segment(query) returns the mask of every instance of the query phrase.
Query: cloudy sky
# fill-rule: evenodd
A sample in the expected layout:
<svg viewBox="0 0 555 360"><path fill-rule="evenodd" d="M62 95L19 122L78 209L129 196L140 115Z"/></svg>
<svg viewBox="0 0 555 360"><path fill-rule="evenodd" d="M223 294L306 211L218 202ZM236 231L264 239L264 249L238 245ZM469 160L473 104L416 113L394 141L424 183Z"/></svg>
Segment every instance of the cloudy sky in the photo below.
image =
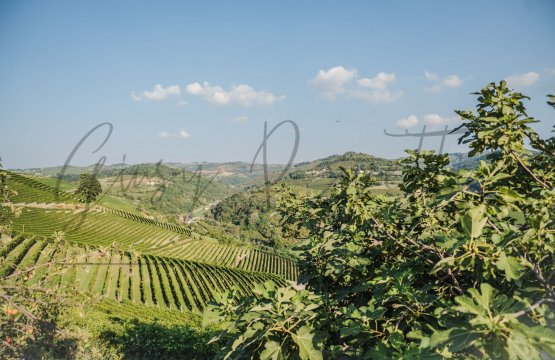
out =
<svg viewBox="0 0 555 360"><path fill-rule="evenodd" d="M390 158L401 156L404 149L417 147L417 139L385 137L383 131L397 132L454 127L458 120L452 110L473 108L476 98L470 94L490 82L506 79L512 87L532 97L528 105L529 113L543 121L535 127L544 136L549 135L555 116L545 103L545 94L555 93L554 1L545 0L485 1L194 1L7 1L0 1L0 156L6 168L36 167L62 164L79 140L97 125L108 122L114 127L106 144L93 154L108 134L108 125L101 126L85 141L71 162L75 164L90 164L105 156L108 163L137 162L251 161L262 140L265 121L270 129L283 120L292 120L300 127L300 142L296 161L305 161L347 151L358 151ZM291 125L283 126L268 140L269 162L285 162L289 157L296 137ZM447 151L462 151L452 136L446 143ZM437 150L440 139L427 139L423 147Z"/></svg>

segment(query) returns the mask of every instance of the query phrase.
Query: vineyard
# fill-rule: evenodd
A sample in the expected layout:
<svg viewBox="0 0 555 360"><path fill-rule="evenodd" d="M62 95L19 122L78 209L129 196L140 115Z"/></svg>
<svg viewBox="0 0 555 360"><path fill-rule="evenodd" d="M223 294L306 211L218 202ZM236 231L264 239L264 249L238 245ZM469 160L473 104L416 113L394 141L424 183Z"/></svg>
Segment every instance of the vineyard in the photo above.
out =
<svg viewBox="0 0 555 360"><path fill-rule="evenodd" d="M13 172L2 171L10 175L10 186L16 193L12 195L12 202L19 203L31 202L44 203L52 203L67 202L76 203L77 201L71 194L55 189L55 188L40 182L36 180Z"/></svg>
<svg viewBox="0 0 555 360"><path fill-rule="evenodd" d="M52 241L39 236L19 233L3 239L0 255L3 259L0 271L0 277L15 275L25 276L28 286L43 285L49 288L59 288L114 300L120 302L127 302L183 311L200 312L215 294L235 286L241 294L252 294L251 290L256 283L273 280L284 285L284 280L276 275L252 272L178 259L109 250L83 245L73 245Z"/></svg>
<svg viewBox="0 0 555 360"><path fill-rule="evenodd" d="M12 226L14 230L50 238L57 231L61 231L65 240L85 245L105 247L111 246L123 251L134 251L139 253L200 262L251 271L275 274L290 280L296 279L297 269L295 261L289 258L258 249L222 244L209 237L192 233L190 229L181 226L165 223L122 211L99 206L88 207L74 203L63 204L51 202L55 197L53 188L23 176L10 174L10 182L18 193L12 200L21 206L21 216L14 217ZM69 195L63 193L60 197L71 199Z"/></svg>
<svg viewBox="0 0 555 360"><path fill-rule="evenodd" d="M172 318L171 312L199 314L217 294L234 287L243 295L250 295L255 284L271 280L283 285L288 280L295 280L298 274L295 260L259 248L224 244L208 236L194 232L188 227L161 222L136 214L95 204L89 206L81 203L70 193L58 191L53 187L37 180L7 171L10 188L16 191L10 198L18 209L17 215L2 216L10 222L11 235L2 237L0 243L0 278L21 278L29 287L40 286L50 289L59 289L67 293L101 299L102 311L108 313L115 303L131 317L137 317L136 311L147 313L151 307L167 312L163 317ZM0 208L4 215L9 215L7 208Z"/></svg>

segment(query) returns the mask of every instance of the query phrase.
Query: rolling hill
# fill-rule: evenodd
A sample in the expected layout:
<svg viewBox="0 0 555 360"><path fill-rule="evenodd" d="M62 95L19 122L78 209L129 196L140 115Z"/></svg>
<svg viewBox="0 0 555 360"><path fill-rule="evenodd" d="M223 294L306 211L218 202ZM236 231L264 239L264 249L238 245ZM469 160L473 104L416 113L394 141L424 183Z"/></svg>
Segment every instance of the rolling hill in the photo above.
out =
<svg viewBox="0 0 555 360"><path fill-rule="evenodd" d="M281 283L298 276L294 258L281 256L255 246L245 247L222 243L217 240L195 232L192 228L158 221L127 212L98 205L86 206L77 202L71 193L57 192L50 186L24 176L10 172L8 183L18 192L11 200L19 209L19 215L11 218L11 236L2 238L0 255L3 259L0 275L5 276L42 264L62 262L61 274L49 276L47 272L34 274L31 281L44 281L50 285L77 289L81 292L118 301L127 301L185 311L200 311L216 293L236 285L243 293L248 293L253 284L271 279ZM66 254L73 254L80 261L63 263Z"/></svg>

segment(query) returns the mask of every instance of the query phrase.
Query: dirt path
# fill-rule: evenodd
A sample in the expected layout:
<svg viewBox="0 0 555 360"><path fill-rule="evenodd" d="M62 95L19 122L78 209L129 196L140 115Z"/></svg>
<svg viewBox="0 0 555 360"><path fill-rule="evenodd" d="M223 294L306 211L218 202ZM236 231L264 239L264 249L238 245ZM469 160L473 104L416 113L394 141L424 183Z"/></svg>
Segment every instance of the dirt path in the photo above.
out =
<svg viewBox="0 0 555 360"><path fill-rule="evenodd" d="M38 203L32 202L34 203L4 203L0 206L9 206L33 208L48 209L59 209L64 210L83 211L87 211L85 210L92 211L101 212L104 210L100 207L95 205L91 206L88 206L84 204L55 203Z"/></svg>

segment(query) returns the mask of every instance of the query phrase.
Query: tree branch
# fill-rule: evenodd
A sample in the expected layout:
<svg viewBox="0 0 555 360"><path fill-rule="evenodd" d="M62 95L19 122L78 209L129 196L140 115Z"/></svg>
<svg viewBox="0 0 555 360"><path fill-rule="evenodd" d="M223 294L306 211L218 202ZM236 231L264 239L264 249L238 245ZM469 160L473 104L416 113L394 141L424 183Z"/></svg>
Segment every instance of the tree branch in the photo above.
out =
<svg viewBox="0 0 555 360"><path fill-rule="evenodd" d="M544 182L539 179L524 163L515 153L514 151L511 151L511 154L516 161L517 161L521 168L527 172L533 179L547 189L550 189L550 186Z"/></svg>
<svg viewBox="0 0 555 360"><path fill-rule="evenodd" d="M532 305L527 309L516 312L511 314L512 316L519 317L534 310L540 306L545 303L555 303L555 300L551 299L541 299Z"/></svg>

